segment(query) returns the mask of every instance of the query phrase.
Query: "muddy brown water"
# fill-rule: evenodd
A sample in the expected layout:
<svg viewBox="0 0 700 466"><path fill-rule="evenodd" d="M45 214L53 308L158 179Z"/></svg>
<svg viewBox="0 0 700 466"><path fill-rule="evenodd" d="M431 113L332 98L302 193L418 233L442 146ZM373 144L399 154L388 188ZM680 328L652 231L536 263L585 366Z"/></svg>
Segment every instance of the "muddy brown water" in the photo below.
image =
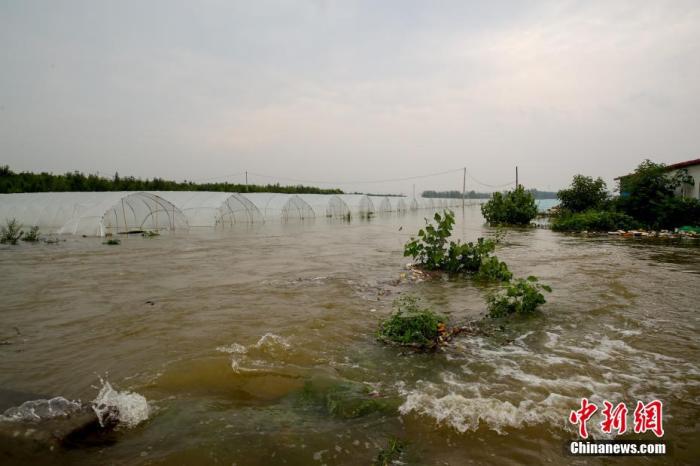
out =
<svg viewBox="0 0 700 466"><path fill-rule="evenodd" d="M136 427L120 429L111 445L29 452L5 448L2 458L38 462L98 464L221 464L252 465L289 464L369 464L392 437L408 442L402 461L408 464L583 464L648 463L693 464L700 455L700 341L697 334L700 287L700 248L697 242L666 242L568 236L545 230L510 230L497 253L519 277L534 274L554 289L539 317L508 322L499 336L460 337L439 353L418 354L379 344L374 336L379 321L389 314L395 297L412 292L457 323L483 315L486 288L463 279L440 278L421 282L402 279L407 261L401 247L423 222L425 212L346 223L318 220L310 223L245 227L222 231L200 230L152 238L125 237L120 246L106 246L98 239L69 237L59 243L0 248L0 388L91 401L103 376L116 388L145 395L151 408L149 419ZM564 455L564 443L577 435L566 419L583 397L633 404L657 398L664 402L664 426L670 454L663 458L573 458ZM490 233L476 206L457 211L456 237L468 240Z"/></svg>

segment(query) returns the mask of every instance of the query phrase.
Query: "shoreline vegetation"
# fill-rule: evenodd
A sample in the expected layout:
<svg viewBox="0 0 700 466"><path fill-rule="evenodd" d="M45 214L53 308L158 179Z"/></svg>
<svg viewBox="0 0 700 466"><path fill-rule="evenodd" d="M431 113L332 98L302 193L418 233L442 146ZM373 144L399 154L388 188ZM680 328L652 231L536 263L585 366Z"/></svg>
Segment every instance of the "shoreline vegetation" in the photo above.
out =
<svg viewBox="0 0 700 466"><path fill-rule="evenodd" d="M621 195L613 197L608 193L606 184L600 177L596 179L577 174L568 188L561 190L556 194L561 203L551 214L551 227L553 231L568 232L608 232L623 235L631 231L631 236L648 236L634 233L638 231L662 233L681 228L690 228L691 234L696 226L700 226L700 200L677 196L676 191L685 185L694 183L693 178L687 174L687 170L679 170L669 175L666 165L644 160L633 173L620 179L617 190ZM650 236L664 236L658 234Z"/></svg>

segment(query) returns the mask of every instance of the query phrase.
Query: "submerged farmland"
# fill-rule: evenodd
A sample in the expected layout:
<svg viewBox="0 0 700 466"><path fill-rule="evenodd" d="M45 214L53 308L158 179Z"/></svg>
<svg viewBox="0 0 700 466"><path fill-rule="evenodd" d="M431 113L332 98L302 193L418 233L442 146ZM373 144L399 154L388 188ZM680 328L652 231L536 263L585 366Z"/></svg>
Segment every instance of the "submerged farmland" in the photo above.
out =
<svg viewBox="0 0 700 466"><path fill-rule="evenodd" d="M562 446L577 435L567 418L585 396L597 403L663 399L665 440L671 447L668 463L692 463L700 454L695 426L700 410L700 348L697 344L697 290L700 285L700 248L689 242L651 242L568 236L542 229L510 229L496 252L516 276L536 275L553 290L537 317L507 319L494 335L459 335L429 354L377 342L377 326L391 314L396 297L412 294L453 324L482 318L487 311L484 296L500 284L445 276L417 274L407 269L402 247L432 213L410 210L422 200L404 200L405 214L352 216L370 204L342 199L352 214L350 222L333 220L346 215L337 202L320 216L318 199L299 197L315 214L311 221L268 221L265 216L281 214L283 203L273 199L249 199L266 221L237 222L237 204L223 195L200 203L216 215L234 212L227 228L182 228L161 236L122 235L119 246L103 246L104 238L63 234L60 242L0 247L1 296L0 327L0 458L3 463L53 460L58 462L160 464L371 464L377 457L395 456L407 464L450 464L569 463ZM39 437L49 417L94 409L106 423L116 423L109 436L77 440L69 447ZM478 205L456 210L453 237L467 242L496 232L485 226ZM152 193L177 208L186 222L208 217L190 203ZM122 202L117 199L103 204L106 211ZM386 202L369 198L375 211ZM54 400L51 414L42 400Z"/></svg>

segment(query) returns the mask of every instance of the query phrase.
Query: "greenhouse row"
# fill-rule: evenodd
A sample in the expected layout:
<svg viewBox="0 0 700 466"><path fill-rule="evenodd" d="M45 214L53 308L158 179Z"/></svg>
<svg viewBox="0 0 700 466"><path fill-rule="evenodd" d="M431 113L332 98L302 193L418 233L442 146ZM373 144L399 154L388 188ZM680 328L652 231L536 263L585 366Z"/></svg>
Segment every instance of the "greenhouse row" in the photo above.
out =
<svg viewBox="0 0 700 466"><path fill-rule="evenodd" d="M49 233L97 236L151 230L178 230L201 227L221 227L239 224L278 221L284 222L320 218L348 219L355 218L368 218L374 215L394 212L399 213L424 209L438 209L462 206L460 199L414 198L352 194L329 195L315 194L244 193L188 191L168 191L164 192L68 192L0 194L0 221L4 223L12 219L25 226L37 226L44 232Z"/></svg>

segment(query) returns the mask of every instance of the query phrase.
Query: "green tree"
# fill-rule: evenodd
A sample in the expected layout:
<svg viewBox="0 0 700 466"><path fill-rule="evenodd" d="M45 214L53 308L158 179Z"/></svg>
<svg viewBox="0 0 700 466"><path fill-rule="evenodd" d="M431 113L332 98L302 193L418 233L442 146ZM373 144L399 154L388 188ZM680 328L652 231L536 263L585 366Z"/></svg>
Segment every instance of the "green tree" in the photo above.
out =
<svg viewBox="0 0 700 466"><path fill-rule="evenodd" d="M481 208L482 213L489 224L494 225L528 225L532 219L534 219L538 211L533 194L525 190L522 186L518 186L515 190L502 193L498 192L494 193L492 199L485 203Z"/></svg>
<svg viewBox="0 0 700 466"><path fill-rule="evenodd" d="M600 177L595 180L591 177L580 175L575 175L569 188L560 190L557 194L561 207L571 212L582 212L591 209L599 209L604 205L608 198L608 194L604 180Z"/></svg>

